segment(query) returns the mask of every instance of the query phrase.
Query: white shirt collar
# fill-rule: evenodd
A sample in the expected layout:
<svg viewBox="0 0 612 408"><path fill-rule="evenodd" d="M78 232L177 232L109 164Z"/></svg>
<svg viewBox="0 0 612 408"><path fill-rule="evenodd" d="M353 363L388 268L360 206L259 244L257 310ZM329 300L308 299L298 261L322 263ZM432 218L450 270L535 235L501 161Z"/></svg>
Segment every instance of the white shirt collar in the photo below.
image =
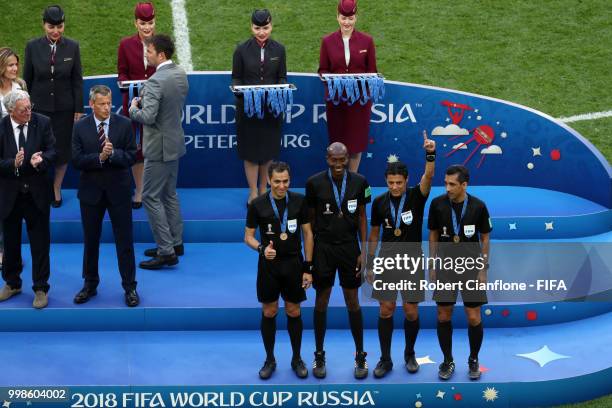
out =
<svg viewBox="0 0 612 408"><path fill-rule="evenodd" d="M14 121L12 117L10 119L14 130L18 130L18 128L20 125L20 124ZM25 131L28 127L28 123L25 123L24 125L24 129Z"/></svg>
<svg viewBox="0 0 612 408"><path fill-rule="evenodd" d="M110 118L110 117L111 116L103 121L98 120L98 118L94 115L96 114L91 114L93 115L96 127L96 130L100 124L100 123L104 123L105 128L108 129Z"/></svg>
<svg viewBox="0 0 612 408"><path fill-rule="evenodd" d="M173 62L170 58L169 60L167 60L163 62L156 67L157 70L161 68L163 66L170 64L174 63Z"/></svg>

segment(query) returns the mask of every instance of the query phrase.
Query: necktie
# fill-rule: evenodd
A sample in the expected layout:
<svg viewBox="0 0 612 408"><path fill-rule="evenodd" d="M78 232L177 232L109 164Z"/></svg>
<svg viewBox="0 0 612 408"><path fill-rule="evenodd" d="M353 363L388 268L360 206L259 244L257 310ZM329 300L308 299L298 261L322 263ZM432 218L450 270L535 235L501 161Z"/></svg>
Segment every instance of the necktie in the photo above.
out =
<svg viewBox="0 0 612 408"><path fill-rule="evenodd" d="M50 43L51 48L50 61L50 69L52 74L54 73L54 69L56 53L57 43L55 42L51 42L53 43Z"/></svg>
<svg viewBox="0 0 612 408"><path fill-rule="evenodd" d="M19 142L18 150L25 149L26 140L24 132L24 125L23 124L18 126L19 130L18 142Z"/></svg>
<svg viewBox="0 0 612 408"><path fill-rule="evenodd" d="M105 143L106 137L104 130L104 122L100 122L98 126L98 134L97 132L99 143L99 151L102 152L103 148Z"/></svg>

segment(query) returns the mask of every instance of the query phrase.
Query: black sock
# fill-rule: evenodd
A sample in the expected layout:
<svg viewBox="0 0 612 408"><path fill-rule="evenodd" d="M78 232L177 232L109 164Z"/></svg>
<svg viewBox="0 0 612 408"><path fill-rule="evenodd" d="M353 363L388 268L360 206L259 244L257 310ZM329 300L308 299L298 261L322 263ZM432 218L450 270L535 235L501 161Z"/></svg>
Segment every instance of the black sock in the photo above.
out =
<svg viewBox="0 0 612 408"><path fill-rule="evenodd" d="M261 325L261 333L264 345L266 352L266 361L275 361L274 352L275 339L276 331L276 317L266 317L262 314Z"/></svg>
<svg viewBox="0 0 612 408"><path fill-rule="evenodd" d="M293 354L292 360L297 360L301 358L301 352L300 354L302 338L303 326L301 315L295 317L291 317L287 315L287 328L291 343L292 350Z"/></svg>
<svg viewBox="0 0 612 408"><path fill-rule="evenodd" d="M483 327L482 322L475 326L468 325L468 333L470 348L470 359L478 359L478 355L482 344L483 338Z"/></svg>
<svg viewBox="0 0 612 408"><path fill-rule="evenodd" d="M349 321L352 335L355 343L355 347L357 352L363 352L363 321L362 312L360 308L359 310L355 311L349 311Z"/></svg>
<svg viewBox="0 0 612 408"><path fill-rule="evenodd" d="M420 321L418 317L413 321L407 320L409 319L404 319L405 348L404 355L406 359L411 356L415 354L414 347L420 327Z"/></svg>
<svg viewBox="0 0 612 408"><path fill-rule="evenodd" d="M452 350L452 334L453 330L451 321L443 322L438 321L437 326L437 334L440 347L444 355L444 361L449 362L453 361Z"/></svg>
<svg viewBox="0 0 612 408"><path fill-rule="evenodd" d="M389 361L391 360L391 348L393 329L393 316L386 318L379 317L378 322L378 333L380 345L381 353L381 359Z"/></svg>
<svg viewBox="0 0 612 408"><path fill-rule="evenodd" d="M313 314L314 326L315 337L316 347L316 351L324 351L324 342L326 330L327 320L327 311L318 311L315 309Z"/></svg>

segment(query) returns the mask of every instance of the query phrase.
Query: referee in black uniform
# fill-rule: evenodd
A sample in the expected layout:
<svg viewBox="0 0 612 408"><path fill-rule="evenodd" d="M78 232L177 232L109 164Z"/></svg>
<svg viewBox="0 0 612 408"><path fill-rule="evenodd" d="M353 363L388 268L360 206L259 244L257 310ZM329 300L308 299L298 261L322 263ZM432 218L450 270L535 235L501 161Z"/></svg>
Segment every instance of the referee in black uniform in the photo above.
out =
<svg viewBox="0 0 612 408"><path fill-rule="evenodd" d="M328 169L310 177L306 184L306 199L308 203L310 218L314 223L315 244L313 262L313 285L316 291L316 300L314 314L314 326L316 347L313 374L317 379L326 377L324 342L328 304L337 271L348 311L350 326L356 349L354 376L359 379L367 377L368 371L366 360L366 353L363 349L363 319L358 297L358 289L362 284L361 274L362 266L365 267L365 253L367 222L365 206L371 199L371 190L366 180L362 175L347 171L348 151L344 144L335 141L327 149Z"/></svg>
<svg viewBox="0 0 612 408"><path fill-rule="evenodd" d="M486 282L489 254L489 236L492 229L492 223L485 203L467 192L469 177L468 169L460 165L452 165L446 171L444 180L447 193L433 199L430 206L428 222L430 258L459 260L472 258L477 260L471 268L463 267L459 270L459 263L455 262L453 268L442 267L441 262L430 266L430 282L452 283L472 281ZM444 361L439 368L439 377L446 381L453 375L455 367L452 352L452 313L459 289L455 286L454 290L435 290L434 299L437 303L438 314L437 333L440 346L444 355ZM480 378L478 355L483 339L483 328L481 318L481 306L487 303L486 291L473 290L463 287L461 293L468 322L468 333L470 348L470 355L468 361L470 379L474 380Z"/></svg>
<svg viewBox="0 0 612 408"><path fill-rule="evenodd" d="M371 229L369 237L367 279L374 284L372 296L379 301L380 307L378 325L378 333L381 351L381 357L374 371L374 377L383 378L393 367L391 356L391 343L393 331L393 315L395 311L398 291L382 287L380 283L399 284L404 280L413 282L414 288L401 290L402 302L405 317L404 322L405 343L404 358L407 370L411 373L417 373L419 366L415 357L414 347L420 326L418 311L418 303L424 300L424 290L419 288L419 282L424 279L424 271L422 267L401 269L395 267L373 274L373 263L377 246L381 237L381 247L377 258L384 259L407 255L417 261L422 263L422 227L425 204L430 192L435 166L435 141L428 139L426 132L423 132L425 156L425 170L418 185L408 188L409 179L406 165L399 161L388 163L385 173L385 178L389 191L377 197L372 204L370 221Z"/></svg>
<svg viewBox="0 0 612 408"><path fill-rule="evenodd" d="M268 169L268 175L271 187L270 191L253 200L248 210L245 233L245 244L259 252L257 283L257 296L262 305L263 313L261 323L261 332L267 356L264 364L259 373L260 378L268 380L276 368L274 348L279 295L284 299L287 318L287 326L293 353L291 367L299 378L307 378L308 372L300 354L303 326L301 316L300 303L306 299L305 291L312 283L311 271L312 267L313 235L308 216L308 209L303 195L288 191L290 183L290 168L285 162L272 162ZM304 248L305 262L302 254L301 236L299 226L304 237ZM255 238L255 231L259 227L261 242Z"/></svg>

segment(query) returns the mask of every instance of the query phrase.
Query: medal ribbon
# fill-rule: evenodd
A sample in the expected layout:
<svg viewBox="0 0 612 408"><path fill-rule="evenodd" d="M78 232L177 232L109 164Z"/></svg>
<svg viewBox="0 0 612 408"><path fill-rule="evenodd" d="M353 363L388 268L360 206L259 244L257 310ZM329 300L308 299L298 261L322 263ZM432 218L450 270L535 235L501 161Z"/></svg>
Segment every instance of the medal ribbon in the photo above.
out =
<svg viewBox="0 0 612 408"><path fill-rule="evenodd" d="M342 212L341 205L344 199L345 194L346 190L347 178L347 171L345 170L344 172L342 184L340 194L338 191L336 184L332 178L331 169L328 169L328 176L332 185L332 187L337 205L339 212Z"/></svg>
<svg viewBox="0 0 612 408"><path fill-rule="evenodd" d="M405 191L402 196L399 204L399 208L396 210L392 200L391 194L389 194L389 199L391 214L394 220L395 228L398 229L400 228L401 212L403 209L406 197L406 191Z"/></svg>
<svg viewBox="0 0 612 408"><path fill-rule="evenodd" d="M465 215L467 207L468 202L468 198L467 193L464 201L461 212L461 217L458 223L455 211L452 205L452 202L449 198L449 202L451 206L451 210L452 220L454 230L454 234L458 236L460 235L460 225Z"/></svg>
<svg viewBox="0 0 612 408"><path fill-rule="evenodd" d="M128 95L128 100L131 102L135 96L140 94L140 90L142 86L142 84L131 83L129 84ZM135 134L136 144L139 145L141 144L141 136L140 134L141 130L141 126L142 125L138 124L135 127Z"/></svg>
<svg viewBox="0 0 612 408"><path fill-rule="evenodd" d="M275 216L279 219L280 223L280 227L281 233L285 233L287 229L288 211L288 204L289 202L288 193L286 193L285 198L286 206L282 219L281 218L274 198L271 191L270 191L269 195L269 199L271 203Z"/></svg>

